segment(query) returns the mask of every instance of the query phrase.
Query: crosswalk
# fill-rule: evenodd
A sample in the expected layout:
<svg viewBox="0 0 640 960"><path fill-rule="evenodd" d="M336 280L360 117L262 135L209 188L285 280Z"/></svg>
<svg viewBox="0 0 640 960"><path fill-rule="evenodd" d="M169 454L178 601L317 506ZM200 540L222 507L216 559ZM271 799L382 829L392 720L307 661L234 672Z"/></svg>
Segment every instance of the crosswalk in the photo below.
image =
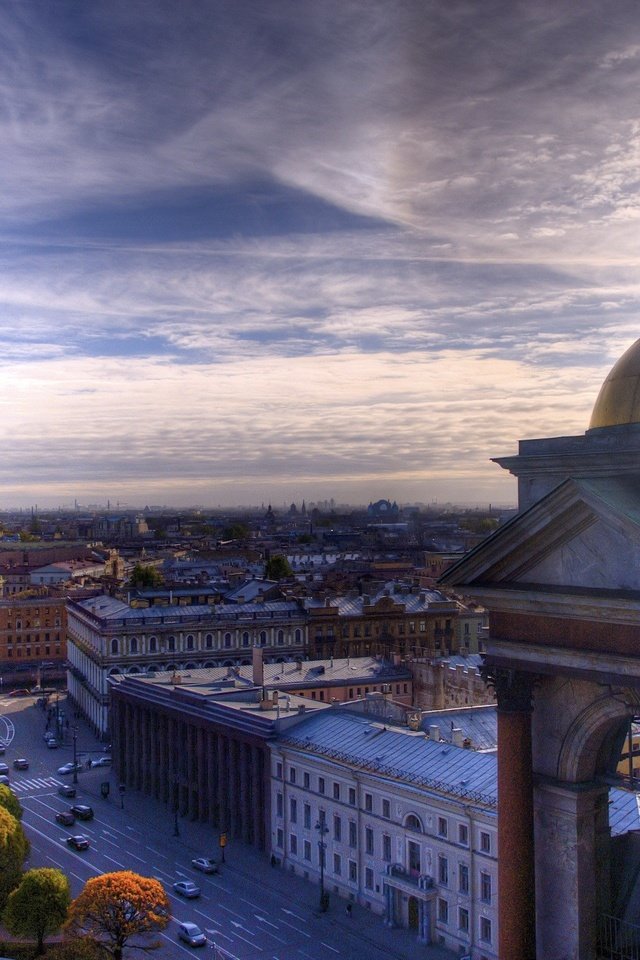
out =
<svg viewBox="0 0 640 960"><path fill-rule="evenodd" d="M60 786L62 782L53 777L36 778L11 780L11 789L17 793L22 793L54 787Z"/></svg>

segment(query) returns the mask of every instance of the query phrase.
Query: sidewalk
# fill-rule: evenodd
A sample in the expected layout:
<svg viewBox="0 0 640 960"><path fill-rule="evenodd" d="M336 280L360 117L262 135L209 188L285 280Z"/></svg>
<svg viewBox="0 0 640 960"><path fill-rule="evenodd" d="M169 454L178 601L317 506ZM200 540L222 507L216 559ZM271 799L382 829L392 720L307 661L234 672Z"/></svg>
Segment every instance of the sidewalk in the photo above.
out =
<svg viewBox="0 0 640 960"><path fill-rule="evenodd" d="M325 917L334 937L342 929L357 932L363 944L369 943L397 960L451 960L458 955L437 945L427 946L418 942L414 932L403 929L390 929L383 924L383 917L353 903L351 917L347 916L345 899L332 895L329 911L325 914L319 912L319 887L279 867L272 867L268 857L238 840L230 840L225 850L224 872L232 873L268 888L277 885L280 892L285 893L291 907L318 917ZM128 818L156 829L158 836L166 835L173 822L173 814L166 806L137 792L127 790L122 799ZM195 856L214 856L220 861L219 832L205 824L179 818L180 844ZM82 792L96 797L96 810L105 802L119 804L121 800L113 773L108 776L106 767L97 779L82 778ZM100 782L108 779L111 783L110 798L106 801L100 796Z"/></svg>

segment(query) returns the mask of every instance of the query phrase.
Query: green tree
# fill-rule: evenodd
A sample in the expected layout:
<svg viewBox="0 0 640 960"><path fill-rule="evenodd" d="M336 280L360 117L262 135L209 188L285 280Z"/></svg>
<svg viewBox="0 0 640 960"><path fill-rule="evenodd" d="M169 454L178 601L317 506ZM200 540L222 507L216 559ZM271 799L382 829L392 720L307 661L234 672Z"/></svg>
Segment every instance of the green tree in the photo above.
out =
<svg viewBox="0 0 640 960"><path fill-rule="evenodd" d="M89 937L99 943L114 960L121 960L125 946L145 950L157 949L161 943L141 939L166 927L170 917L170 905L163 887L158 880L141 876L130 871L119 871L92 877L87 881L82 892L71 904L65 929L73 936Z"/></svg>
<svg viewBox="0 0 640 960"><path fill-rule="evenodd" d="M68 879L60 870L49 868L39 868L26 871L18 887L10 893L4 913L3 919L8 931L17 936L35 938L37 942L36 957L44 952L44 939L59 930L65 922L71 899Z"/></svg>
<svg viewBox="0 0 640 960"><path fill-rule="evenodd" d="M241 522L237 522L224 528L221 534L221 539L225 541L241 539L246 539L249 535L250 531L248 526Z"/></svg>
<svg viewBox="0 0 640 960"><path fill-rule="evenodd" d="M4 909L8 896L19 884L22 874L22 867L29 852L30 846L19 820L6 809L0 805L0 909Z"/></svg>
<svg viewBox="0 0 640 960"><path fill-rule="evenodd" d="M164 580L159 570L154 567L137 562L134 567L129 580L129 585L134 588L139 589L153 589L159 587L163 584Z"/></svg>
<svg viewBox="0 0 640 960"><path fill-rule="evenodd" d="M265 573L267 579L278 581L292 575L292 570L286 557L280 554L276 554L269 558L266 564Z"/></svg>
<svg viewBox="0 0 640 960"><path fill-rule="evenodd" d="M4 784L0 784L0 806L4 807L10 814L18 820L21 820L23 815L23 809L18 799L8 786Z"/></svg>

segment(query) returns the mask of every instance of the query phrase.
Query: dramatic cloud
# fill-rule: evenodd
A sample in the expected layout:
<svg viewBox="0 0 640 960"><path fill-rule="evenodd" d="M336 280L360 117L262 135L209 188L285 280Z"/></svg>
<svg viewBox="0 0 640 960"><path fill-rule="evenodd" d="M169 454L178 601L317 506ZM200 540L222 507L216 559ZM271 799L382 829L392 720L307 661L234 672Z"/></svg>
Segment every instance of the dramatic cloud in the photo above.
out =
<svg viewBox="0 0 640 960"><path fill-rule="evenodd" d="M0 506L114 499L209 504L328 497L362 503L379 496L407 500L515 501L515 484L488 459L514 450L518 438L584 431L601 382L616 358L638 335L640 27L634 2L622 0L611 17L597 4L445 0L278 0L260 5L248 0L115 0L108 4L10 2L0 9L0 172L4 186L0 202L0 400L5 452L0 467Z"/></svg>

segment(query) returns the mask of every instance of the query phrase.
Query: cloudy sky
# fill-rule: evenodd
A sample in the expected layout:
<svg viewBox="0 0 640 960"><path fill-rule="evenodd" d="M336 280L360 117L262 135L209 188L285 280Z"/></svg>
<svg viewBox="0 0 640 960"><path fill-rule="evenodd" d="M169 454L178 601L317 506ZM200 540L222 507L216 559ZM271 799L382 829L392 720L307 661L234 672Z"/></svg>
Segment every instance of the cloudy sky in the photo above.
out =
<svg viewBox="0 0 640 960"><path fill-rule="evenodd" d="M356 503L384 497L409 502L515 503L515 482L488 458L513 453L519 438L584 433L600 385L616 358L640 335L640 23L637 1L435 0L9 0L0 5L0 311L1 507L96 502L226 505L325 499Z"/></svg>

